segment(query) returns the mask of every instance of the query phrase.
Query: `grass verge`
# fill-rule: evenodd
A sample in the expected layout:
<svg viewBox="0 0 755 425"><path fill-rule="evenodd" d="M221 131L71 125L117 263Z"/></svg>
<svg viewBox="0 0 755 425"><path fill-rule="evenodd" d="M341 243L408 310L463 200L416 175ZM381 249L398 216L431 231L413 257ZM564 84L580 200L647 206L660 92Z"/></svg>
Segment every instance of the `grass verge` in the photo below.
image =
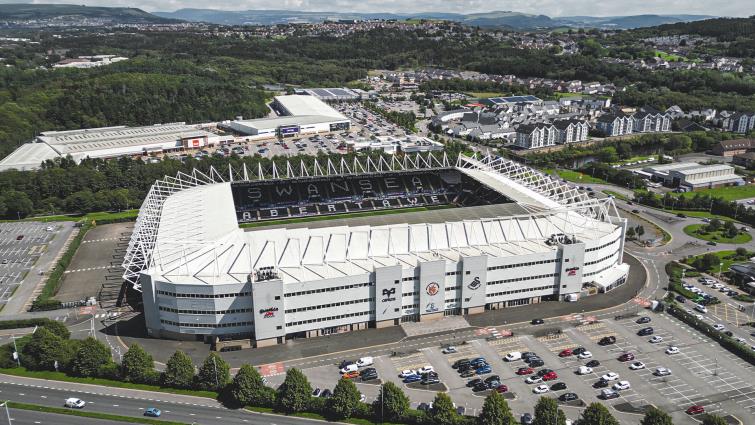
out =
<svg viewBox="0 0 755 425"><path fill-rule="evenodd" d="M722 198L726 201L731 201L750 198L755 198L755 185L744 185L742 186L734 186L722 187L711 189L706 189L689 192L684 192L672 195L684 198L692 198L699 194L700 196L707 195Z"/></svg>
<svg viewBox="0 0 755 425"><path fill-rule="evenodd" d="M8 401L8 407L12 409L16 409L73 416L84 417L103 420L154 425L188 425L183 422L168 421L143 417L133 417L81 410L71 409L60 407L52 407L33 404Z"/></svg>
<svg viewBox="0 0 755 425"><path fill-rule="evenodd" d="M707 225L701 224L693 224L684 227L683 231L688 235L695 238L707 241L712 241L718 243L722 243L741 244L749 242L752 240L752 236L746 232L740 232L733 238L725 237L722 231L699 233L700 229Z"/></svg>
<svg viewBox="0 0 755 425"><path fill-rule="evenodd" d="M210 391L190 390L170 388L165 388L155 385L139 384L99 378L86 378L69 376L62 372L44 371L32 371L18 366L18 368L0 368L0 373L9 375L41 379L57 381L96 385L121 388L158 392L177 394L217 399L218 393Z"/></svg>
<svg viewBox="0 0 755 425"><path fill-rule="evenodd" d="M136 219L139 211L138 209L134 209L117 212L97 212L85 214L55 215L36 217L27 217L19 221L53 222L70 221L93 221L118 221L123 220ZM1 222L16 222L20 220L2 220Z"/></svg>
<svg viewBox="0 0 755 425"><path fill-rule="evenodd" d="M602 179L593 177L587 174L572 170L560 169L556 170L550 169L544 169L543 171L549 174L555 174L561 178L566 180L570 182L581 184L610 184Z"/></svg>
<svg viewBox="0 0 755 425"><path fill-rule="evenodd" d="M341 214L293 218L240 224L240 228L250 228L308 222L332 220L337 219L372 216L387 215L401 213L418 212L451 208L453 206L443 205L444 206L422 207L369 211L358 212L346 214Z"/></svg>

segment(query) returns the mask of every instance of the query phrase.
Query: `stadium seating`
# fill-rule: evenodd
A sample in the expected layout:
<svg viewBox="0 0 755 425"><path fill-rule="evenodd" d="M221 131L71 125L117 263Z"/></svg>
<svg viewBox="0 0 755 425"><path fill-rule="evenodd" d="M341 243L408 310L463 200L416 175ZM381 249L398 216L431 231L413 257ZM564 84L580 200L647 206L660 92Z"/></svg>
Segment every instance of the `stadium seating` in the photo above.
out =
<svg viewBox="0 0 755 425"><path fill-rule="evenodd" d="M471 206L509 202L507 198L473 179L455 170L447 169L353 175L236 182L231 185L237 216L239 223L294 217L337 214L365 211L439 205Z"/></svg>

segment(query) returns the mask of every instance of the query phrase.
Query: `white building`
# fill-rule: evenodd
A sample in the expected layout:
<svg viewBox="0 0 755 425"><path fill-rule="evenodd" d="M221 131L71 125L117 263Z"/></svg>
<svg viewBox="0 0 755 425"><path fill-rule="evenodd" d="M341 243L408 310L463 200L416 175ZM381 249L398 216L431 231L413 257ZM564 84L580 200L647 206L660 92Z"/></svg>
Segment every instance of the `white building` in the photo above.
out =
<svg viewBox="0 0 755 425"><path fill-rule="evenodd" d="M260 347L283 342L291 338L310 337L367 328L393 326L405 321L440 320L444 315L481 313L485 310L580 297L585 286L597 286L604 292L625 282L628 268L622 264L626 220L619 217L611 198L591 199L573 188L519 164L499 158L474 159L463 157L454 166L444 158L406 156L402 161L316 164L319 174L293 176L301 184L335 178L366 179L362 169L374 179L387 172L386 179L400 178L401 173L416 173L405 181L414 182L418 170L425 169L437 179L451 178L451 174L483 186L489 191L516 201L515 212L497 217L435 222L424 217L416 222L381 225L359 224L339 226L279 227L246 231L238 227L232 182L226 182L214 171L207 175L196 172L188 179L180 176L155 183L144 202L124 261L125 278L142 292L147 330L154 337L211 340L218 337L247 340ZM286 181L274 178L269 187L285 188ZM436 196L432 188L424 187L417 192L425 196ZM255 170L234 170L238 176L255 175Z"/></svg>
<svg viewBox="0 0 755 425"><path fill-rule="evenodd" d="M524 124L517 127L515 144L520 147L527 149L532 149L551 146L555 145L559 139L559 131L554 125L538 123L539 124Z"/></svg>

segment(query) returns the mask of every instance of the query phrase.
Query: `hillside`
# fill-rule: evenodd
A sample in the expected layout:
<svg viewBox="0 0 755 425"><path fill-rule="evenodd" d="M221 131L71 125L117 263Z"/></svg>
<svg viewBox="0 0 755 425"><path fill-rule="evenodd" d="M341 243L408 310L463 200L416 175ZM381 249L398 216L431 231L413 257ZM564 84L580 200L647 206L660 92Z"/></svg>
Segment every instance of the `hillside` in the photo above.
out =
<svg viewBox="0 0 755 425"><path fill-rule="evenodd" d="M93 19L115 23L158 23L175 22L175 19L168 19L151 14L136 8L110 7L93 7L77 5L59 4L2 4L0 8L0 21L12 21L16 22L60 20L68 18L75 19Z"/></svg>

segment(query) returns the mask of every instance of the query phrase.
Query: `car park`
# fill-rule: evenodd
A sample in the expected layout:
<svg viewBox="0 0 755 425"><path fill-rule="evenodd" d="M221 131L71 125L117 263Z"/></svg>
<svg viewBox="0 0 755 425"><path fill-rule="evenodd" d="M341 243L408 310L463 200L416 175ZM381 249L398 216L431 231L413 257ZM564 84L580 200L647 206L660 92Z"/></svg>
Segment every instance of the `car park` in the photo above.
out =
<svg viewBox="0 0 755 425"><path fill-rule="evenodd" d="M592 367L585 366L581 366L577 369L576 373L580 375L586 375L594 372Z"/></svg>
<svg viewBox="0 0 755 425"><path fill-rule="evenodd" d="M599 361L594 359L590 361L585 364L586 366L592 368L596 367L600 365L600 363Z"/></svg>
<svg viewBox="0 0 755 425"><path fill-rule="evenodd" d="M534 369L530 367L520 367L515 373L518 375L525 375L532 374L534 371Z"/></svg>
<svg viewBox="0 0 755 425"><path fill-rule="evenodd" d="M638 362L634 362L628 367L632 370L638 370L643 369L645 368L645 364L643 362L637 361Z"/></svg>
<svg viewBox="0 0 755 425"><path fill-rule="evenodd" d="M579 398L577 394L575 393L569 392L571 393L565 393L561 395L558 397L559 401L566 402L577 400Z"/></svg>
<svg viewBox="0 0 755 425"><path fill-rule="evenodd" d="M671 370L667 368L663 367L657 367L653 373L656 376L662 377L663 376L668 376L672 374Z"/></svg>
<svg viewBox="0 0 755 425"><path fill-rule="evenodd" d="M535 375L527 377L524 381L525 383L530 384L542 383L542 378L538 376Z"/></svg>
<svg viewBox="0 0 755 425"><path fill-rule="evenodd" d="M589 351L583 351L583 352L578 354L577 357L580 359L588 359L592 358L592 353Z"/></svg>
<svg viewBox="0 0 755 425"><path fill-rule="evenodd" d="M619 379L619 375L617 373L611 372L609 372L601 376L601 380L602 379L609 382L612 381L618 380Z"/></svg>
<svg viewBox="0 0 755 425"><path fill-rule="evenodd" d="M72 408L80 409L86 406L86 402L78 398L69 398L65 400L64 405L65 407Z"/></svg>
<svg viewBox="0 0 755 425"><path fill-rule="evenodd" d="M543 394L549 392L549 389L547 385L543 384L537 386L532 389L532 392L536 394Z"/></svg>
<svg viewBox="0 0 755 425"><path fill-rule="evenodd" d="M637 333L638 336L646 336L651 335L654 333L654 329L651 327L647 327L639 330Z"/></svg>
<svg viewBox="0 0 755 425"><path fill-rule="evenodd" d="M663 337L659 336L655 335L657 336L654 336L650 339L649 340L650 343L659 343L663 341Z"/></svg>
<svg viewBox="0 0 755 425"><path fill-rule="evenodd" d="M669 346L665 351L665 353L670 355L677 354L681 351L675 346Z"/></svg>
<svg viewBox="0 0 755 425"><path fill-rule="evenodd" d="M144 415L144 416L155 417L160 417L162 413L160 409L152 407L150 407L145 410Z"/></svg>

